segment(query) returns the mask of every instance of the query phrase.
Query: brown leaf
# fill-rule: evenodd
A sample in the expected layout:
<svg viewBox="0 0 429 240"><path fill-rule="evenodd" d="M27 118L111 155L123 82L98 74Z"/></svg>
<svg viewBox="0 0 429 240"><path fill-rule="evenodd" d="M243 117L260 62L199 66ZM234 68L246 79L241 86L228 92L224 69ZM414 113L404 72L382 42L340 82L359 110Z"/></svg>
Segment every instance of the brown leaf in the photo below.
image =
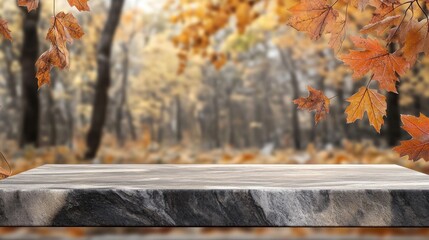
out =
<svg viewBox="0 0 429 240"><path fill-rule="evenodd" d="M11 41L12 41L11 31L9 30L7 21L6 21L2 19L0 19L0 34L4 36L3 37Z"/></svg>
<svg viewBox="0 0 429 240"><path fill-rule="evenodd" d="M9 169L10 170L3 169L5 168L0 167L0 179L4 179L11 176L12 174L12 170L7 160L1 152L0 153L0 157L2 161L4 161Z"/></svg>
<svg viewBox="0 0 429 240"><path fill-rule="evenodd" d="M401 115L401 119L403 124L404 124L403 129L407 131L412 137L412 140L401 141L400 145L394 148L394 151L398 152L402 156L407 156L408 154L410 160L416 161L423 158L425 161L429 161L429 118L424 115L425 114L420 114L420 116L416 117L408 115Z"/></svg>
<svg viewBox="0 0 429 240"><path fill-rule="evenodd" d="M376 40L357 37L353 37L352 40L356 47L363 49L358 51L352 49L349 54L344 55L339 58L347 65L349 65L354 72L353 78L360 78L370 72L373 72L373 79L379 82L381 88L388 91L397 93L395 82L399 80L396 74L401 75L405 74L409 66L409 65L405 59L394 54L390 54L385 47Z"/></svg>
<svg viewBox="0 0 429 240"><path fill-rule="evenodd" d="M402 49L404 58L411 64L415 63L420 52L425 52L427 55L429 52L429 25L426 19L419 22L415 21L410 22L408 31L403 34L406 34L403 43L403 47Z"/></svg>
<svg viewBox="0 0 429 240"><path fill-rule="evenodd" d="M362 119L366 111L370 123L375 129L379 134L381 127L384 122L383 118L386 114L387 105L385 96L381 95L375 90L370 89L366 87L361 87L358 92L346 100L351 104L346 108L345 112L347 115L347 123L352 123L358 119Z"/></svg>
<svg viewBox="0 0 429 240"><path fill-rule="evenodd" d="M35 65L37 69L36 76L38 80L38 86L39 88L45 84L50 84L50 72L52 68L51 60L50 51L46 51L40 56Z"/></svg>
<svg viewBox="0 0 429 240"><path fill-rule="evenodd" d="M384 34L386 31L390 29L397 24L400 19L401 15L397 15L393 16L389 16L385 18L383 18L378 21L376 21L365 26L361 29L361 33L368 34L366 33L371 33L373 32L380 36Z"/></svg>
<svg viewBox="0 0 429 240"><path fill-rule="evenodd" d="M27 7L28 12L29 12L38 8L39 2L39 0L18 0L18 6Z"/></svg>
<svg viewBox="0 0 429 240"><path fill-rule="evenodd" d="M335 22L338 15L338 12L328 5L326 0L303 0L288 10L292 13L292 17L289 19L288 24L299 31L303 31L308 33L312 39L316 39L320 38L324 31L327 24Z"/></svg>
<svg viewBox="0 0 429 240"><path fill-rule="evenodd" d="M88 5L88 1L90 0L68 0L69 5L73 7L74 6L80 11L90 11L90 9Z"/></svg>
<svg viewBox="0 0 429 240"><path fill-rule="evenodd" d="M75 39L80 39L84 34L84 33L77 20L71 13L64 14L66 13L61 12L51 19L51 26L46 37L52 44L57 45L64 45L68 42L71 43Z"/></svg>
<svg viewBox="0 0 429 240"><path fill-rule="evenodd" d="M320 120L324 120L329 113L330 99L325 96L322 91L318 90L315 89L309 86L308 85L309 96L306 98L302 97L294 100L294 103L297 104L299 109L305 109L309 111L316 111L315 117L315 121L316 125Z"/></svg>

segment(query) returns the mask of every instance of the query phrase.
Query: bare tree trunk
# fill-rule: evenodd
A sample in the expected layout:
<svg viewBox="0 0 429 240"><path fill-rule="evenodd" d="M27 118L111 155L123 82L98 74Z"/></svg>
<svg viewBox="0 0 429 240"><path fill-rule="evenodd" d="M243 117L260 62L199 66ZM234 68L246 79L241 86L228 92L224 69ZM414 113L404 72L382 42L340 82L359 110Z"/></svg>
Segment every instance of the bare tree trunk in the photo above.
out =
<svg viewBox="0 0 429 240"><path fill-rule="evenodd" d="M286 53L279 48L278 51L279 49L280 56L283 64L289 71L291 79L291 83L293 92L293 99L297 99L299 96L299 84L297 76L295 72L295 67L292 60L291 59L288 55L290 53L286 52ZM292 118L293 132L294 144L296 149L301 149L301 148L300 125L298 117L298 110L295 106L292 109Z"/></svg>
<svg viewBox="0 0 429 240"><path fill-rule="evenodd" d="M21 59L20 58L22 73L22 108L23 116L22 129L20 143L21 147L29 144L37 146L38 145L39 125L39 106L38 89L35 64L38 57L39 48L37 28L41 6L36 10L25 14L25 18L23 22L23 26L24 34ZM24 8L21 9L26 12Z"/></svg>
<svg viewBox="0 0 429 240"><path fill-rule="evenodd" d="M12 62L16 59L16 55L13 53L12 44L9 40L4 40L1 45L4 54L6 59L5 63L6 65L5 78L10 98L7 103L7 107L9 112L11 113L8 118L8 123L9 127L7 130L7 139L17 139L17 129L20 127L16 124L19 118L18 113L18 100L17 85L15 76L12 69Z"/></svg>
<svg viewBox="0 0 429 240"><path fill-rule="evenodd" d="M126 115L127 121L129 128L132 139L135 141L137 140L137 133L134 124L133 117L131 113L130 109L128 105L126 105L125 113Z"/></svg>
<svg viewBox="0 0 429 240"><path fill-rule="evenodd" d="M215 95L214 95L212 100L213 102L213 115L214 113L213 120L212 139L214 139L214 144L216 148L219 148L221 145L219 133L219 115L220 108L219 110L219 105L218 101L219 97L218 80L220 80L216 77L214 77L214 89Z"/></svg>
<svg viewBox="0 0 429 240"><path fill-rule="evenodd" d="M227 97L228 118L228 123L229 129L228 134L228 142L230 146L236 147L236 142L234 128L235 130L234 118L234 114L233 105L231 97L231 93L229 93Z"/></svg>
<svg viewBox="0 0 429 240"><path fill-rule="evenodd" d="M108 18L101 36L100 42L98 47L97 66L97 76L95 97L93 105L91 123L86 142L87 148L85 155L85 159L91 159L95 157L99 147L101 140L103 127L105 122L107 105L108 103L108 90L111 82L110 69L110 59L113 40L114 35L120 19L122 8L124 4L124 0L116 0L111 2Z"/></svg>
<svg viewBox="0 0 429 240"><path fill-rule="evenodd" d="M386 122L387 128L387 141L389 145L390 146L396 146L401 137L401 126L400 128L401 122L400 118L399 99L399 94L398 94L390 92L387 95L387 107L388 105L387 112ZM399 89L399 83L396 84L398 91Z"/></svg>
<svg viewBox="0 0 429 240"><path fill-rule="evenodd" d="M348 139L349 137L349 133L347 124L344 112L345 112L345 107L344 88L344 84L342 84L336 88L337 102L338 111L337 113L338 117L336 118L338 119L337 123L342 126L342 135L340 140L339 138L337 143L338 145L341 143L341 139L346 138L344 139Z"/></svg>
<svg viewBox="0 0 429 240"><path fill-rule="evenodd" d="M122 46L124 57L122 65L123 73L122 81L119 95L120 97L117 109L116 116L116 131L120 146L123 146L125 139L125 137L122 130L122 122L123 118L124 106L126 102L127 97L128 75L129 55L128 57L129 51L129 47L125 44L122 45Z"/></svg>
<svg viewBox="0 0 429 240"><path fill-rule="evenodd" d="M181 100L179 95L177 95L175 96L176 114L176 130L176 139L177 143L181 143L182 139L183 139L182 130L182 105Z"/></svg>

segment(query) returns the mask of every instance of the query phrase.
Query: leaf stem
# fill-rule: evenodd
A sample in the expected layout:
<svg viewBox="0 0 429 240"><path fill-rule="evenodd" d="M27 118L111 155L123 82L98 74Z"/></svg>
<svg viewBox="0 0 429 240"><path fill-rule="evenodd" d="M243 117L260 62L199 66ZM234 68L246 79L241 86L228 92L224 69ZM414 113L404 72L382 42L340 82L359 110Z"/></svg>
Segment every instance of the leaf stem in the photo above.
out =
<svg viewBox="0 0 429 240"><path fill-rule="evenodd" d="M55 18L56 14L56 0L53 0L53 15Z"/></svg>

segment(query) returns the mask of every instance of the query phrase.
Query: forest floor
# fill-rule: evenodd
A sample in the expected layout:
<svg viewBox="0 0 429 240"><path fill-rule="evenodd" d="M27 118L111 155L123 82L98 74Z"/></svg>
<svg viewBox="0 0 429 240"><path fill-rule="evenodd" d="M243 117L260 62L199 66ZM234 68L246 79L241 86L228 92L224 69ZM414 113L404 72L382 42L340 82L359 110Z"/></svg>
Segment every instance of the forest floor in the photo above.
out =
<svg viewBox="0 0 429 240"><path fill-rule="evenodd" d="M319 150L310 145L304 150L282 149L273 151L269 148L259 149L245 149L241 150L229 148L209 150L204 150L183 146L161 147L147 141L135 142L129 142L121 147L107 137L104 142L95 161L89 162L81 160L83 142L76 141L75 150L63 146L40 148L26 148L20 151L14 142L7 142L2 150L9 162L14 174L19 173L46 164L73 164L84 163L119 164L133 163L158 164L287 164L396 164L429 174L429 164L423 161L413 162L399 157L391 150L375 148L371 143L356 143L345 141L341 149L335 148ZM214 239L285 239L285 236L291 236L295 239L402 239L423 239L424 235L429 235L429 229L407 229L395 228L391 229L377 228L239 228L169 228L70 228L66 229L58 228L0 228L0 239L97 239L101 236L110 239L139 239L140 234L145 234L145 239L199 239L203 238Z"/></svg>

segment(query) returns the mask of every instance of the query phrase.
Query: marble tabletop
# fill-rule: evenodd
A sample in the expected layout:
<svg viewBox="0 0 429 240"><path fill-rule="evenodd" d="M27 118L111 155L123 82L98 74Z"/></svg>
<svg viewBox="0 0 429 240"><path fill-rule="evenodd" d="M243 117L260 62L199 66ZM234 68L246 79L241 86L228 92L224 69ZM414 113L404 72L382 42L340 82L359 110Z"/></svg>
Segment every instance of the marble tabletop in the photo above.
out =
<svg viewBox="0 0 429 240"><path fill-rule="evenodd" d="M0 225L11 226L206 226L429 226L429 176L397 165L174 165L128 164L114 165L94 164L80 165L45 165L0 181Z"/></svg>

